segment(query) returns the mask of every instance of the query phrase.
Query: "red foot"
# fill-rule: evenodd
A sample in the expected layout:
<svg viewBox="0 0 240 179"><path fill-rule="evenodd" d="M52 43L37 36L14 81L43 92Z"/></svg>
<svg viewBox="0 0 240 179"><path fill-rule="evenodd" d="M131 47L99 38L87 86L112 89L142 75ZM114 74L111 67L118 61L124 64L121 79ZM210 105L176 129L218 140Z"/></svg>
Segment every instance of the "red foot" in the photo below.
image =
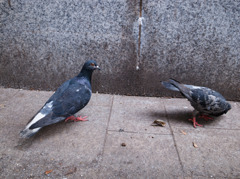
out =
<svg viewBox="0 0 240 179"><path fill-rule="evenodd" d="M87 116L83 117L79 116L81 117L70 116L69 117L65 119L65 123L66 122L69 120L76 122L77 121L89 121L85 118L87 118Z"/></svg>
<svg viewBox="0 0 240 179"><path fill-rule="evenodd" d="M213 118L206 115L201 115L197 117L202 118L207 121L210 119L213 120Z"/></svg>
<svg viewBox="0 0 240 179"><path fill-rule="evenodd" d="M195 128L197 127L195 126L199 126L202 127L203 125L198 124L196 121L196 117L193 117L193 119L190 119L188 120L193 122L194 129Z"/></svg>

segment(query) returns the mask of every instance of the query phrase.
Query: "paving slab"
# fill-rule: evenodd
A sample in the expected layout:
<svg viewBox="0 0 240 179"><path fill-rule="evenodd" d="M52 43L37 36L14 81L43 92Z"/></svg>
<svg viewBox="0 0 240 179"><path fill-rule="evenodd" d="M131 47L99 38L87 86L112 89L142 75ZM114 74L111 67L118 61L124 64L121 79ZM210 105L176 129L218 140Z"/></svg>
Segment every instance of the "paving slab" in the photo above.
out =
<svg viewBox="0 0 240 179"><path fill-rule="evenodd" d="M47 177L56 178L61 178L65 177L70 178L75 178L78 176L94 176L94 173L98 173L98 163L101 158L108 120L110 112L112 96L108 95L102 95L102 98L94 94L93 99L103 104L102 106L93 104L86 107L79 113L76 115L88 116L88 122L63 122L46 127L39 131L32 139L24 140L18 138L19 133L24 127L28 121L39 109L52 94L54 92L48 92L30 91L22 90L17 93L14 98L8 100L5 107L1 112L1 128L0 133L2 137L0 138L1 142L0 152L1 154L1 176L5 178L19 177L22 178L43 178ZM51 170L53 171L46 176L43 172Z"/></svg>
<svg viewBox="0 0 240 179"><path fill-rule="evenodd" d="M173 140L171 135L142 134L121 132L114 132L110 131L108 134L107 139L105 146L103 159L101 171L100 173L102 178L167 178L181 178L183 175L180 163L177 153L175 149ZM122 146L124 142L126 146Z"/></svg>
<svg viewBox="0 0 240 179"><path fill-rule="evenodd" d="M109 130L113 130L117 131L122 130L130 132L146 133L169 134L171 133L169 127L166 116L165 111L164 105L160 99L161 98L137 97L119 96L115 95L114 98L112 110L111 119L109 125ZM166 123L166 127L156 127L152 126L152 123L158 119Z"/></svg>
<svg viewBox="0 0 240 179"><path fill-rule="evenodd" d="M192 122L188 121L188 119L192 117L192 113L193 109L190 104L186 99L176 98L166 98L161 100L164 103L167 115L168 120L170 125L176 127L176 126L181 127L185 127L192 128Z"/></svg>
<svg viewBox="0 0 240 179"><path fill-rule="evenodd" d="M240 178L240 145L239 141L240 131L238 130L229 130L207 129L195 129L185 128L184 131L186 135L183 134L179 131L175 130L174 135L176 139L176 144L180 157L183 166L185 177L189 177L216 178ZM193 142L195 146L194 148Z"/></svg>
<svg viewBox="0 0 240 179"><path fill-rule="evenodd" d="M20 89L6 88L0 88L0 98L1 104L2 104L10 98L12 98L19 90Z"/></svg>
<svg viewBox="0 0 240 179"><path fill-rule="evenodd" d="M10 96L5 100L4 104L4 108L1 109L1 113L0 115L2 119L0 122L0 124L3 122L7 122L13 124L17 124L22 123L26 123L30 120L33 115L37 113L39 109L43 106L48 99L53 93L54 92L38 91L24 90L20 90L16 93L12 93L13 92L11 88L10 90L10 94L11 92L12 94L11 98Z"/></svg>
<svg viewBox="0 0 240 179"><path fill-rule="evenodd" d="M177 99L146 97L125 96L102 94L93 94L91 100L87 106L76 115L88 116L88 122L63 122L42 128L32 139L24 140L19 138L19 133L25 126L28 121L43 105L53 92L10 89L0 88L0 112L0 178L115 178L177 178L181 179L204 178L240 178L240 144L239 139L240 133L239 114L240 102L231 102L232 108L228 113L212 121L198 120L204 127L193 128L192 123L188 120L192 115L192 107L186 99ZM157 119L167 122L165 127L151 127L152 122ZM194 148L193 143L197 144Z"/></svg>

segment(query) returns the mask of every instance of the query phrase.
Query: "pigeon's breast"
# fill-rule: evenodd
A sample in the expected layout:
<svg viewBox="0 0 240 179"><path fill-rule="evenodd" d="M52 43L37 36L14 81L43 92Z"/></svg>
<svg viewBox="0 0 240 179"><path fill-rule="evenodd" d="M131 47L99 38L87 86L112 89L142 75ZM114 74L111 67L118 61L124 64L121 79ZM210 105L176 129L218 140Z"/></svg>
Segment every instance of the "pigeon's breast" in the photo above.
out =
<svg viewBox="0 0 240 179"><path fill-rule="evenodd" d="M81 85L79 89L78 87L75 91L74 99L75 103L76 109L79 110L86 106L88 103L91 97L92 91L90 87L86 84L85 85Z"/></svg>

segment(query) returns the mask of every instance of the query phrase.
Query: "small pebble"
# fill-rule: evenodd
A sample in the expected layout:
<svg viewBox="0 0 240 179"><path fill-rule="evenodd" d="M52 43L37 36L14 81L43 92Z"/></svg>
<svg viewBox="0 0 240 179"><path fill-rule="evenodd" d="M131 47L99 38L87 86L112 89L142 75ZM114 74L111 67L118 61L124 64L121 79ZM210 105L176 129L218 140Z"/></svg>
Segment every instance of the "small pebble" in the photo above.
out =
<svg viewBox="0 0 240 179"><path fill-rule="evenodd" d="M124 147L127 145L124 143L122 143L121 146Z"/></svg>

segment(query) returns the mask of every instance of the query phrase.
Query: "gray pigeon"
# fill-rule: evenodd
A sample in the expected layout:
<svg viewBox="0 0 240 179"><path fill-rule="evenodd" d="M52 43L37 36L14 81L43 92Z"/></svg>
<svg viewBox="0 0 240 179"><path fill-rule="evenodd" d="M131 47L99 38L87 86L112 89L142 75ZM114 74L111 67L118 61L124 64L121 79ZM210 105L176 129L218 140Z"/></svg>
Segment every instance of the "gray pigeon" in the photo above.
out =
<svg viewBox="0 0 240 179"><path fill-rule="evenodd" d="M48 100L45 104L37 113L28 123L23 131L20 132L20 136L23 138L28 138L32 136L38 132L42 127L63 121L63 120L86 121L85 117L76 117L73 115L86 106L89 101L91 97L92 92L91 87L91 82L92 72L96 69L100 69L96 62L92 60L86 61L82 68L81 72L75 77L63 83L56 91Z"/></svg>
<svg viewBox="0 0 240 179"><path fill-rule="evenodd" d="M203 126L196 122L196 116L199 115L198 117L206 119L212 119L212 118L208 116L219 116L225 113L231 109L231 106L225 99L221 94L211 89L204 87L190 85L182 84L172 79L167 80L169 81L163 81L162 84L165 88L175 91L178 91L185 97L189 100L192 106L195 110L193 112L193 119L189 119L193 122L193 127L199 126Z"/></svg>

